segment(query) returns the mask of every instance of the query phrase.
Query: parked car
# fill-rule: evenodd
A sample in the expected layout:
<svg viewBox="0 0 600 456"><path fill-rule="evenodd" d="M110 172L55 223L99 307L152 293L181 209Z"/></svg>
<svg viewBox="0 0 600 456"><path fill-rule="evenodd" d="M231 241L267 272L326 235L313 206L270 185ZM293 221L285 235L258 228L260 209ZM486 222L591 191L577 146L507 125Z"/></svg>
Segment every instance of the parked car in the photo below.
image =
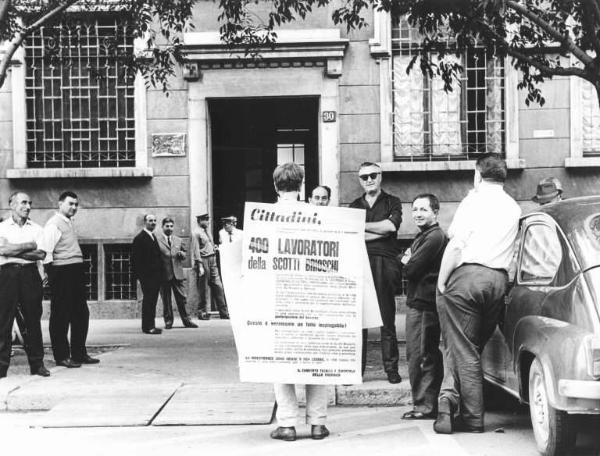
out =
<svg viewBox="0 0 600 456"><path fill-rule="evenodd" d="M482 359L484 374L487 380L501 387L529 405L533 430L539 451L546 456L562 455L574 443L577 431L575 421L579 415L600 415L600 196L569 199L542 207L522 218L513 270L509 274L510 285L504 314L495 333L486 347Z"/></svg>

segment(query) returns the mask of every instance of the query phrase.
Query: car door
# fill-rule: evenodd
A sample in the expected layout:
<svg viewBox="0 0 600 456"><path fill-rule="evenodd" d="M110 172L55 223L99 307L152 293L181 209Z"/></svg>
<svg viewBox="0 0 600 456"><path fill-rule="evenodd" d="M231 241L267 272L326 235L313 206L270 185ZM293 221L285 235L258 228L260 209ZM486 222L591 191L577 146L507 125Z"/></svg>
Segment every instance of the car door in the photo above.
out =
<svg viewBox="0 0 600 456"><path fill-rule="evenodd" d="M551 218L545 215L537 215L524 220L522 227L522 233L514 283L508 294L506 310L502 330L509 352L505 382L507 387L515 391L519 390L515 361L516 352L520 346L520 341L515 334L522 319L528 316L542 316L545 303L557 290L557 281L563 260L564 254L559 232Z"/></svg>

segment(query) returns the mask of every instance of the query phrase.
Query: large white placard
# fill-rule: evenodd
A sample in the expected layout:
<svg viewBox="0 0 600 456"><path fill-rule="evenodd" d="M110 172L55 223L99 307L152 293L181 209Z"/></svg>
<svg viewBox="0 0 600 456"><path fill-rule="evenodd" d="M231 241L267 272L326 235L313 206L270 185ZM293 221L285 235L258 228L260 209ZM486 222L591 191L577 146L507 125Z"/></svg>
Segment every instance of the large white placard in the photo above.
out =
<svg viewBox="0 0 600 456"><path fill-rule="evenodd" d="M316 384L348 384L361 382L362 307L364 278L364 211L345 208L321 207L300 203L280 204L246 203L242 249L241 286L231 313L239 359L241 381ZM224 276L226 289L229 281Z"/></svg>

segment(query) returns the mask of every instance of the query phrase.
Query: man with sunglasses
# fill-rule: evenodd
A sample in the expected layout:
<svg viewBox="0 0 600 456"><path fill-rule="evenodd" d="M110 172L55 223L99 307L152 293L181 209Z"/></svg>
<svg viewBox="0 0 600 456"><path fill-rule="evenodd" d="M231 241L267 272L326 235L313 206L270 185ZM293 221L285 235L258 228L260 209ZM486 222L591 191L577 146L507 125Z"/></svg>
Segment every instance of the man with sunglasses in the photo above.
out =
<svg viewBox="0 0 600 456"><path fill-rule="evenodd" d="M383 365L390 383L401 383L401 378L398 372L398 362L399 356L395 322L396 311L395 306L395 290L399 275L397 260L396 234L402 220L402 212L401 203L399 199L381 190L382 172L380 166L370 162L365 162L360 165L358 173L361 185L365 192L362 196L351 203L350 207L366 209L366 217L365 240L383 325L380 329ZM367 329L363 333L362 372L366 366Z"/></svg>

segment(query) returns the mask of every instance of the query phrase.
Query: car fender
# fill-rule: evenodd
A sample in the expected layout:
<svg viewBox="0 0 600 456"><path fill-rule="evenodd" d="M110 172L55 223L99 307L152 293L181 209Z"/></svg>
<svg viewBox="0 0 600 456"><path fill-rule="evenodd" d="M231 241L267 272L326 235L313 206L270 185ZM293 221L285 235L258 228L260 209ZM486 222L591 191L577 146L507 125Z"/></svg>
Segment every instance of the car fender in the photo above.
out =
<svg viewBox="0 0 600 456"><path fill-rule="evenodd" d="M526 400L528 393L528 380L530 364L535 356L542 364L550 406L559 409L567 408L565 399L558 394L558 379L563 378L577 378L585 367L580 365L583 338L590 333L579 327L562 321L540 316L528 316L520 319L514 331L513 348L516 355L513 367L519 380L521 399Z"/></svg>

